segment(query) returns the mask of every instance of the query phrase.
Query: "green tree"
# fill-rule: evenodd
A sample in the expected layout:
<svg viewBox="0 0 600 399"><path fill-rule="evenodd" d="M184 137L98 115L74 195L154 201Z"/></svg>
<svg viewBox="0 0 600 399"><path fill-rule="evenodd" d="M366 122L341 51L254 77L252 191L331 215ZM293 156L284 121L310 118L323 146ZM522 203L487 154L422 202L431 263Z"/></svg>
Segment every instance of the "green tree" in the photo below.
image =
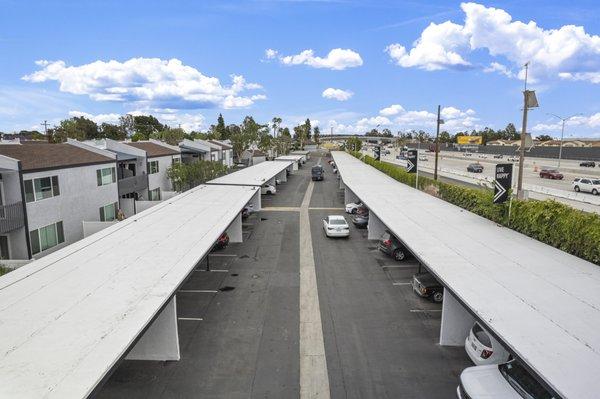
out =
<svg viewBox="0 0 600 399"><path fill-rule="evenodd" d="M441 131L439 135L439 142L442 143L451 143L452 141L452 139L450 135L447 131Z"/></svg>
<svg viewBox="0 0 600 399"><path fill-rule="evenodd" d="M305 135L306 141L310 141L311 139L311 135L312 131L310 119L307 118L304 124ZM302 147L303 149L303 146Z"/></svg>
<svg viewBox="0 0 600 399"><path fill-rule="evenodd" d="M93 121L81 116L79 117L74 117L61 121L58 127L54 127L48 131L51 136L50 141L55 142L65 142L69 138L79 140L91 140L100 138L100 133L97 124Z"/></svg>
<svg viewBox="0 0 600 399"><path fill-rule="evenodd" d="M278 117L273 117L271 123L271 127L273 130L273 135L274 137L278 137L278 133L280 132L280 126L282 122L282 118Z"/></svg>
<svg viewBox="0 0 600 399"><path fill-rule="evenodd" d="M134 116L130 114L122 115L119 119L119 126L126 134L126 136L130 136L134 134L135 133L134 128L135 123L134 120Z"/></svg>
<svg viewBox="0 0 600 399"><path fill-rule="evenodd" d="M178 145L185 137L185 131L180 128L175 128L173 129L166 129L159 132L154 133L149 137L159 140L163 141L168 144L173 145Z"/></svg>
<svg viewBox="0 0 600 399"><path fill-rule="evenodd" d="M554 140L553 139L551 136L544 134L536 136L536 139L543 142L544 141Z"/></svg>
<svg viewBox="0 0 600 399"><path fill-rule="evenodd" d="M313 139L316 144L319 144L320 142L320 130L319 126L315 126L313 130Z"/></svg>
<svg viewBox="0 0 600 399"><path fill-rule="evenodd" d="M181 192L192 188L223 175L228 173L228 168L219 161L210 161L201 160L189 164L181 163L173 164L167 171L167 175L172 182L175 190Z"/></svg>
<svg viewBox="0 0 600 399"><path fill-rule="evenodd" d="M134 134L138 140L147 140L150 138L151 134L165 130L169 127L160 123L157 118L151 115L139 115L134 117Z"/></svg>
<svg viewBox="0 0 600 399"><path fill-rule="evenodd" d="M223 140L228 139L227 135L227 131L224 119L221 113L220 113L217 119L217 125L215 126L214 133L214 139L219 140Z"/></svg>
<svg viewBox="0 0 600 399"><path fill-rule="evenodd" d="M360 151L362 147L362 140L356 137L352 137L348 139L347 138L345 145L348 150L353 151Z"/></svg>
<svg viewBox="0 0 600 399"><path fill-rule="evenodd" d="M107 123L102 123L99 128L101 137L119 141L124 140L127 136L127 132L121 127L123 126Z"/></svg>

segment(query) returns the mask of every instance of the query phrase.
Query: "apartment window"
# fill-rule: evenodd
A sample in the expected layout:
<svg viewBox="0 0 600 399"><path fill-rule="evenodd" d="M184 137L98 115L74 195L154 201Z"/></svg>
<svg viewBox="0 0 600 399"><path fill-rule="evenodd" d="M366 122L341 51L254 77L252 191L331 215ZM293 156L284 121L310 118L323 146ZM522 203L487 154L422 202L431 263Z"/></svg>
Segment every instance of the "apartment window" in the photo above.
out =
<svg viewBox="0 0 600 399"><path fill-rule="evenodd" d="M118 204L115 202L116 203L109 204L99 208L100 214L100 221L114 221L116 218L118 208Z"/></svg>
<svg viewBox="0 0 600 399"><path fill-rule="evenodd" d="M46 250L64 242L64 233L62 221L57 222L41 228L30 231L30 238L32 253L35 254Z"/></svg>
<svg viewBox="0 0 600 399"><path fill-rule="evenodd" d="M117 182L116 181L116 168L112 167L107 168L99 169L97 171L97 186L101 186L113 183Z"/></svg>
<svg viewBox="0 0 600 399"><path fill-rule="evenodd" d="M152 201L160 201L161 199L161 195L160 188L157 188L153 190L149 190L149 200Z"/></svg>
<svg viewBox="0 0 600 399"><path fill-rule="evenodd" d="M178 158L173 158L172 161L173 166L175 164L180 164L181 162L181 158L177 157Z"/></svg>
<svg viewBox="0 0 600 399"><path fill-rule="evenodd" d="M159 165L158 161L151 161L149 162L148 163L148 174L154 174L159 172Z"/></svg>
<svg viewBox="0 0 600 399"><path fill-rule="evenodd" d="M52 176L50 177L46 177L27 180L24 181L25 195L26 202L32 202L60 195L59 185L58 180L58 176Z"/></svg>

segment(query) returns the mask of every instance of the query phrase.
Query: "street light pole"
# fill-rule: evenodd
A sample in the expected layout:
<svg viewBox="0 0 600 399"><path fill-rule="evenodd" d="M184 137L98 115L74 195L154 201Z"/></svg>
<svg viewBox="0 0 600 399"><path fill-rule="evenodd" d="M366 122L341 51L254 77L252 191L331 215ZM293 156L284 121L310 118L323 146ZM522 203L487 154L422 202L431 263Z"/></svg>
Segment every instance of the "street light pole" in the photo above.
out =
<svg viewBox="0 0 600 399"><path fill-rule="evenodd" d="M439 139L440 125L442 122L440 118L441 106L439 105L438 104L437 121L436 137L435 142L435 157L434 176L434 180L437 180L438 176L438 168L439 146Z"/></svg>
<svg viewBox="0 0 600 399"><path fill-rule="evenodd" d="M559 154L558 163L557 167L560 167L560 163L562 158L562 153L564 136L564 132L566 121L567 121L576 116L578 116L583 115L580 113L574 114L568 117L564 118L558 115L550 113L548 113L548 115L553 116L557 118L562 121L561 133L561 137L559 149Z"/></svg>
<svg viewBox="0 0 600 399"><path fill-rule="evenodd" d="M531 108L538 107L537 100L535 96L535 91L527 90L527 82L529 61L524 65L525 69L525 78L523 96L524 94L523 116L521 138L519 153L519 170L517 188L517 196L520 200L524 198L524 193L522 188L524 165L525 150L527 131L527 125L528 109Z"/></svg>

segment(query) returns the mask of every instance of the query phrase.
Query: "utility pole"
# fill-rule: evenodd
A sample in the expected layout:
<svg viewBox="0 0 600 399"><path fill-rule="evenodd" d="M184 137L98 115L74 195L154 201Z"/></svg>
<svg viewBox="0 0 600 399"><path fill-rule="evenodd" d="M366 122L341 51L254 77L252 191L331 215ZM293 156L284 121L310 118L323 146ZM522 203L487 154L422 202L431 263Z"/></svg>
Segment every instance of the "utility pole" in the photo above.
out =
<svg viewBox="0 0 600 399"><path fill-rule="evenodd" d="M437 180L438 176L438 167L439 147L439 140L440 124L444 122L440 119L441 106L439 105L438 104L437 121L437 125L435 143L435 157L434 176L434 180Z"/></svg>
<svg viewBox="0 0 600 399"><path fill-rule="evenodd" d="M46 139L49 143L51 141L49 136L48 135L48 124L47 120L44 120L44 122L40 124L43 126L44 126L44 133L46 137Z"/></svg>
<svg viewBox="0 0 600 399"><path fill-rule="evenodd" d="M563 143L564 135L565 123L573 117L583 115L580 113L578 113L565 118L555 114L549 113L547 114L555 117L562 121L561 136L559 151L559 155L557 168L558 167L560 167L560 164L562 156Z"/></svg>
<svg viewBox="0 0 600 399"><path fill-rule="evenodd" d="M523 199L524 193L522 188L523 178L524 163L527 127L528 108L533 108L538 106L537 100L535 95L535 91L527 90L527 82L529 61L523 66L525 67L524 96L523 112L522 129L519 156L519 169L517 189L517 196L519 199Z"/></svg>

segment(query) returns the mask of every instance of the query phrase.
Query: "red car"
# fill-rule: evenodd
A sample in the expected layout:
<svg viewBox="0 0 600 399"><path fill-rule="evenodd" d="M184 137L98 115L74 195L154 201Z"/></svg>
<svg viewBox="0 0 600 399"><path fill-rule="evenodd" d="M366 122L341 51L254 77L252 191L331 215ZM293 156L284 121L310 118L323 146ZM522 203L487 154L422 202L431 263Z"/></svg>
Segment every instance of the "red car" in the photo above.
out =
<svg viewBox="0 0 600 399"><path fill-rule="evenodd" d="M565 177L558 170L554 169L542 169L539 174L540 178L545 178L562 180Z"/></svg>
<svg viewBox="0 0 600 399"><path fill-rule="evenodd" d="M214 247L214 249L221 249L226 248L229 242L229 238L227 234L228 233L223 233L218 239L215 244Z"/></svg>

